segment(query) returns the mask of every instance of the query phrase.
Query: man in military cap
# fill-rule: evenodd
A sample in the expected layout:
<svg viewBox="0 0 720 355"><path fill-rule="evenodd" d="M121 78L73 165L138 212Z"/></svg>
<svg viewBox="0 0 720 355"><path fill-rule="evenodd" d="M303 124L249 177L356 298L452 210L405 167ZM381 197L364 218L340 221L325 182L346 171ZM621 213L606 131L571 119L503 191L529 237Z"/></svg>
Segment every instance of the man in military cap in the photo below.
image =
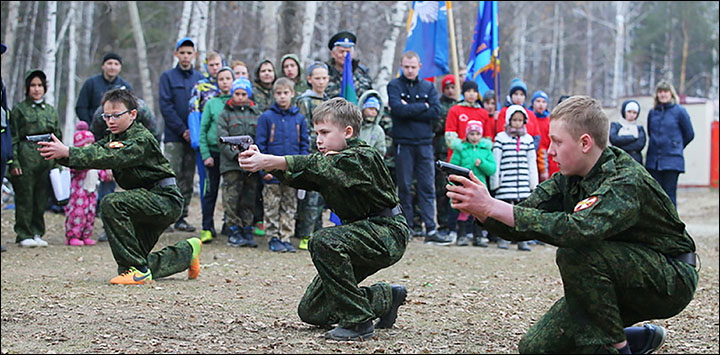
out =
<svg viewBox="0 0 720 355"><path fill-rule="evenodd" d="M596 353L647 354L659 348L665 339L665 329L648 323L641 327L631 325L650 319L665 319L680 313L692 300L697 284L695 245L669 197L647 171L628 154L619 148L607 146L608 119L598 101L586 96L574 96L560 103L550 115L549 135L551 140L548 153L559 165L561 171L539 185L527 199L514 206L491 197L485 185L472 175L470 179L451 174L450 179L455 185L446 185L452 208L474 215L485 228L505 239L523 241L536 239L558 247L556 257L565 294L525 335L519 343L519 353Z"/></svg>
<svg viewBox="0 0 720 355"><path fill-rule="evenodd" d="M331 37L328 43L328 48L330 49L332 58L327 62L329 69L330 81L325 92L331 98L340 96L342 83L343 69L346 53L350 52L352 57L354 47L357 41L355 34L348 31L341 31ZM369 75L369 69L359 63L359 60L353 58L352 61L353 80L357 96L360 97L367 90L372 89L372 81Z"/></svg>
<svg viewBox="0 0 720 355"><path fill-rule="evenodd" d="M103 118L107 123L110 133L105 137L86 147L67 147L53 135L53 142L40 142L40 154L46 159L57 159L57 163L76 169L112 169L116 182L126 191L111 193L104 198L99 207L113 254L117 263L119 275L110 280L110 284L142 284L188 269L188 279L196 279L200 271L199 255L201 248L200 238L189 238L155 252L151 252L165 228L178 219L182 212L184 199L175 181L175 175L167 159L162 153L158 142L146 128L136 122L138 105L135 96L128 90L115 89L107 92L102 98Z"/></svg>

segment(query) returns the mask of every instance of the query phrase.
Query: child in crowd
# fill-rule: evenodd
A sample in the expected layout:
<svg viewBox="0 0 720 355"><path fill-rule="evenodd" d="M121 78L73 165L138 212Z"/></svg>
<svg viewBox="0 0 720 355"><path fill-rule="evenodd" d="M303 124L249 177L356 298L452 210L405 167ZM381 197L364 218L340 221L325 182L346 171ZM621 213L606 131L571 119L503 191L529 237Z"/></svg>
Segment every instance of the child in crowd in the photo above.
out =
<svg viewBox="0 0 720 355"><path fill-rule="evenodd" d="M490 185L491 190L495 190L495 198L512 204L516 204L526 199L538 184L538 177L535 148L532 136L526 132L526 125L528 121L528 112L520 105L511 105L505 111L506 115L505 120L506 124L503 131L498 133L495 140L493 151L498 167L495 173L491 178ZM525 241L520 241L518 245L518 250L527 251L531 250ZM498 248L507 249L507 241L500 239L498 243Z"/></svg>
<svg viewBox="0 0 720 355"><path fill-rule="evenodd" d="M497 130L498 113L497 110L497 101L496 94L494 90L489 90L484 93L483 98L483 106L486 111L488 115L487 119L483 124L483 136L490 139L491 139L493 142L498 131Z"/></svg>
<svg viewBox="0 0 720 355"><path fill-rule="evenodd" d="M378 92L374 90L367 90L358 102L358 106L362 108L363 123L360 131L359 138L367 143L372 147L378 150L383 157L386 153L386 144L384 131L379 124L380 119L379 114L383 105Z"/></svg>
<svg viewBox="0 0 720 355"><path fill-rule="evenodd" d="M497 133L505 129L508 125L506 121L506 112L511 105L519 105L524 107L527 96L527 86L523 81L518 78L516 78L511 81L509 95L506 99L507 101L505 106L500 111L498 115L496 127ZM538 150L540 143L540 134L537 129L536 123L537 119L534 113L526 111L527 121L526 126L525 124L526 132L533 138L535 149Z"/></svg>
<svg viewBox="0 0 720 355"><path fill-rule="evenodd" d="M454 150L450 163L470 169L480 181L487 185L487 179L494 174L497 168L495 159L492 152L493 142L489 139L483 137L483 125L481 121L476 121L472 120L467 122L466 129L466 136L461 146ZM481 239L481 228L473 223L473 217L466 213L461 212L458 216L458 235L456 243L459 246L466 246L470 243L467 235L472 233L473 237L473 245L484 247L489 245Z"/></svg>
<svg viewBox="0 0 720 355"><path fill-rule="evenodd" d="M274 155L308 155L309 143L308 131L305 118L299 111L298 107L292 105L292 100L294 96L294 82L287 78L279 78L273 85L274 104L259 117L256 135L256 144L262 153ZM297 190L281 182L272 174L264 171L260 173L263 180L264 219L266 235L270 236L269 249L274 252L296 252L290 238L294 235L294 221L297 205Z"/></svg>
<svg viewBox="0 0 720 355"><path fill-rule="evenodd" d="M283 56L280 61L280 66L282 70L280 77L286 77L292 80L294 84L294 89L295 95L293 98L293 104L298 97L306 92L310 88L302 72L301 62L296 54L291 53Z"/></svg>
<svg viewBox="0 0 720 355"><path fill-rule="evenodd" d="M324 327L338 325L327 333L324 337L335 340L363 340L375 336L375 328L391 328L395 322L399 306L404 303L407 293L404 286L378 282L370 286L357 285L375 273L396 263L401 259L410 240L410 230L400 207L396 188L379 152L357 138L362 120L360 109L342 98L334 98L319 105L313 112L314 129L317 133L318 152L303 156L276 156L260 153L256 146L240 154L239 165L250 171L265 170L270 171L287 184L297 188L319 191L344 224L316 231L310 240L309 251L318 274L308 287L297 309L300 319L307 323ZM379 317L379 321L373 325L373 320Z"/></svg>
<svg viewBox="0 0 720 355"><path fill-rule="evenodd" d="M91 245L95 245L96 241L90 238L93 233L94 222L96 213L97 201L97 190L100 180L106 180L109 174L104 170L89 169L83 170L71 169L71 195L68 203L65 207L65 211L66 219L65 223L66 237L66 245L76 246ZM79 121L76 125L76 132L73 138L75 147L87 147L95 142L94 136L88 129L88 124L84 121Z"/></svg>
<svg viewBox="0 0 720 355"><path fill-rule="evenodd" d="M530 102L532 110L536 117L537 129L540 135L540 144L537 150L537 161L539 178L539 182L545 181L553 174L559 170L558 166L553 157L547 154L550 143L549 132L549 117L550 113L548 109L549 98L548 94L541 90L537 90L533 95Z"/></svg>
<svg viewBox="0 0 720 355"><path fill-rule="evenodd" d="M233 60L231 64L231 67L233 71L235 79L236 78L244 77L249 80L251 79L249 75L249 71L247 66L243 61L237 60Z"/></svg>
<svg viewBox="0 0 720 355"><path fill-rule="evenodd" d="M317 153L316 136L313 127L313 109L323 102L329 99L325 91L329 83L329 74L327 64L317 61L309 65L307 69L307 80L311 88L307 90L297 99L296 104L305 118L309 134L309 153ZM325 202L320 194L316 191L306 191L305 198L298 198L297 215L295 230L295 236L301 239L297 249L307 250L309 238L314 231L322 228L322 213L324 209Z"/></svg>
<svg viewBox="0 0 720 355"><path fill-rule="evenodd" d="M204 189L204 195L202 201L202 230L200 239L204 243L210 243L216 236L214 225L214 216L220 181L220 149L218 144L217 129L217 120L224 107L226 102L230 99L230 93L234 79L234 73L231 67L223 66L217 73L217 78L216 83L219 90L218 94L210 99L205 105L202 114L199 136L199 151L207 176L206 183L200 188Z"/></svg>
<svg viewBox="0 0 720 355"><path fill-rule="evenodd" d="M643 126L637 124L637 118L639 117L640 109L639 103L635 100L630 99L623 102L621 108L621 117L619 122L611 122L609 138L611 144L622 149L632 156L638 163L643 164L642 151L646 143L646 134Z"/></svg>
<svg viewBox="0 0 720 355"><path fill-rule="evenodd" d="M481 97L479 93L477 83L473 81L465 81L462 85L462 92L464 100L450 108L447 116L445 128L445 137L448 148L447 162L452 156L453 150L458 149L465 138L467 122L472 120L483 122L487 121L488 117L487 111L481 106Z"/></svg>
<svg viewBox="0 0 720 355"><path fill-rule="evenodd" d="M222 201L229 232L227 245L238 247L258 247L253 237L253 223L258 179L257 174L245 171L236 164L239 151L226 144L219 145L220 153L220 171L222 178ZM253 86L247 78L241 77L232 82L231 97L226 103L217 120L217 137L244 135L255 136L258 119L261 113L255 104L250 98L253 97Z"/></svg>

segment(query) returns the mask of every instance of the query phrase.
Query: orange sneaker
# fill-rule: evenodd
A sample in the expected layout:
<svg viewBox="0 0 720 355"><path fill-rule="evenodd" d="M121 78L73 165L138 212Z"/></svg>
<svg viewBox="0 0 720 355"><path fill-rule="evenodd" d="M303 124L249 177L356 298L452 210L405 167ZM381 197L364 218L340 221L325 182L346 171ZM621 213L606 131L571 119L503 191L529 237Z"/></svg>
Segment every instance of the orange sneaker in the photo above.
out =
<svg viewBox="0 0 720 355"><path fill-rule="evenodd" d="M146 273L143 273L131 266L127 271L111 279L110 282L112 284L119 284L130 285L152 283L152 277L151 270L148 269Z"/></svg>
<svg viewBox="0 0 720 355"><path fill-rule="evenodd" d="M200 270L200 264L199 255L201 251L202 247L202 241L198 238L190 238L186 241L193 247L193 255L190 264L188 268L188 279L195 279L199 276Z"/></svg>

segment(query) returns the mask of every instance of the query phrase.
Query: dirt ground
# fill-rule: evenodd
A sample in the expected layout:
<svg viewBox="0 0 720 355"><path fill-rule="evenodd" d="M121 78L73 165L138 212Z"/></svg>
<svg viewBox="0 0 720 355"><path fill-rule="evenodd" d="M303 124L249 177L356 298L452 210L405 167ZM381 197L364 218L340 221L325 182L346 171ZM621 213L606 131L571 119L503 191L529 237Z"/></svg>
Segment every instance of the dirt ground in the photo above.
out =
<svg viewBox="0 0 720 355"><path fill-rule="evenodd" d="M188 281L185 272L143 286L112 286L107 282L115 273L115 266L108 243L101 243L92 247L64 246L63 228L64 216L46 212L48 248L20 249L14 242L14 211L3 209L1 236L9 251L2 253L1 353L388 353L518 353L517 344L528 327L536 322L562 294L562 284L554 261L555 247L534 245L532 252L491 248L430 246L414 239L401 261L366 280L363 285L380 280L407 285L409 301L401 307L395 327L389 330L376 330L377 338L363 342L337 342L323 340L325 330L302 323L296 313L296 306L315 271L308 253L278 254L268 252L266 238L258 238L259 249L231 248L222 239L204 246L201 257L202 271L198 280ZM679 211L696 243L702 263L698 288L694 299L684 311L670 319L652 321L668 329L668 339L658 353L719 353L718 240L718 189L680 189L678 195ZM189 237L191 233L175 232L162 235L158 248ZM200 227L199 199L193 198L189 222Z"/></svg>

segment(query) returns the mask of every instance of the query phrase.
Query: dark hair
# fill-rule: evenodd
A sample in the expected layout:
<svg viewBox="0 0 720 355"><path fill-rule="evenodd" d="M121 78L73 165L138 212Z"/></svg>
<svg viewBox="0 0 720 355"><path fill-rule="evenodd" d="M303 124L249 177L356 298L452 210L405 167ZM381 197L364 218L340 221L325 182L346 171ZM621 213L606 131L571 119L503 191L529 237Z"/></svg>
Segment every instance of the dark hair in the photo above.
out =
<svg viewBox="0 0 720 355"><path fill-rule="evenodd" d="M35 70L30 72L26 75L25 82L25 95L29 97L30 84L33 78L38 77L41 81L41 85L43 86L45 95L47 92L47 80L46 76L44 72L40 70Z"/></svg>
<svg viewBox="0 0 720 355"><path fill-rule="evenodd" d="M137 109L138 106L137 99L134 94L130 91L125 89L114 89L106 92L103 96L101 100L101 108L107 102L119 103L123 103L128 110Z"/></svg>

